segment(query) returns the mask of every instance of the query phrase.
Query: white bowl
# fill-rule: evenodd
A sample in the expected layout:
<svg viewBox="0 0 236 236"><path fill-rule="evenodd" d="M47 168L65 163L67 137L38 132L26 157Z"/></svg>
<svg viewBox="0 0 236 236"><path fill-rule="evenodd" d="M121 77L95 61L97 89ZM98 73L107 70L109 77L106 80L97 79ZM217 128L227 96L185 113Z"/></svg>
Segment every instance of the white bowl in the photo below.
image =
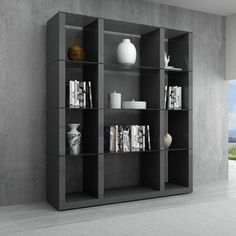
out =
<svg viewBox="0 0 236 236"><path fill-rule="evenodd" d="M134 101L123 101L122 104L122 108L125 109L146 109L146 102L144 101L136 101L132 100Z"/></svg>

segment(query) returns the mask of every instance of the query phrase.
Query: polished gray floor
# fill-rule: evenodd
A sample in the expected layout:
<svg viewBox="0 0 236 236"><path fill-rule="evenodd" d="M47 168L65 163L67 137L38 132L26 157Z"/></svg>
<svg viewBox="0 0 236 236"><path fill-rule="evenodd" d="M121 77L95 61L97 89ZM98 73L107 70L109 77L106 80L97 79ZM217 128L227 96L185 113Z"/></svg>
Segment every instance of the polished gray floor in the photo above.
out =
<svg viewBox="0 0 236 236"><path fill-rule="evenodd" d="M195 187L193 194L182 195L165 198L140 201L75 210L62 212L58 212L45 203L37 203L26 205L19 205L4 207L0 207L0 236L9 234L18 235L59 235L118 236L128 235L143 236L162 235L185 236L197 235L201 236L210 235L236 235L236 162L230 161L229 170L230 179L226 182L214 183Z"/></svg>

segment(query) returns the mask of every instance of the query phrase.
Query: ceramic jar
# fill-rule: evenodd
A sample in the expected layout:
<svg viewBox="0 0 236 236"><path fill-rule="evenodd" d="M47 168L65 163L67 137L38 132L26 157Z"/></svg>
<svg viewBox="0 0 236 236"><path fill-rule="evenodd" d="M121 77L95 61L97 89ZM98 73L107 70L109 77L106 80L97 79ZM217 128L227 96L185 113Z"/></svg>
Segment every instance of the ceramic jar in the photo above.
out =
<svg viewBox="0 0 236 236"><path fill-rule="evenodd" d="M118 45L117 50L117 59L118 63L123 64L129 66L135 64L136 58L137 55L135 45L131 43L130 39L123 39L123 41Z"/></svg>
<svg viewBox="0 0 236 236"><path fill-rule="evenodd" d="M84 49L81 48L80 43L76 42L78 43L74 43L68 50L68 58L71 60L77 61L81 61L85 60L85 54Z"/></svg>
<svg viewBox="0 0 236 236"><path fill-rule="evenodd" d="M67 132L67 136L69 147L69 153L72 155L78 155L80 152L81 135L81 133L77 130L80 125L81 124L77 124L75 123L73 124L68 124L68 125L70 129L70 130L71 131Z"/></svg>
<svg viewBox="0 0 236 236"><path fill-rule="evenodd" d="M114 92L109 94L109 100L108 98L109 102L109 108L112 109L121 109L121 93L117 93L115 90Z"/></svg>
<svg viewBox="0 0 236 236"><path fill-rule="evenodd" d="M164 135L164 142L165 148L169 148L172 142L172 136L168 133Z"/></svg>

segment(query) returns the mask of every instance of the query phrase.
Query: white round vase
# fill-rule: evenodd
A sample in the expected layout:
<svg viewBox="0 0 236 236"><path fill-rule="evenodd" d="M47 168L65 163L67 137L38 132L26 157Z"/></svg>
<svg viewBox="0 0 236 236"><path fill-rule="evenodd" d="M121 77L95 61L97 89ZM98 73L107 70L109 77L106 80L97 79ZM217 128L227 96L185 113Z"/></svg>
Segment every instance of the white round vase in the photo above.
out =
<svg viewBox="0 0 236 236"><path fill-rule="evenodd" d="M80 124L73 123L75 124L68 124L68 125L70 129L69 133L68 131L67 134L68 141L69 147L69 151L71 155L78 155L80 152L81 135L81 133L76 129L78 128Z"/></svg>
<svg viewBox="0 0 236 236"><path fill-rule="evenodd" d="M164 140L165 148L169 148L172 142L172 136L168 133L164 135Z"/></svg>
<svg viewBox="0 0 236 236"><path fill-rule="evenodd" d="M129 66L135 64L137 54L135 46L131 43L130 39L123 39L123 41L118 45L117 50L117 59L118 63L123 64Z"/></svg>

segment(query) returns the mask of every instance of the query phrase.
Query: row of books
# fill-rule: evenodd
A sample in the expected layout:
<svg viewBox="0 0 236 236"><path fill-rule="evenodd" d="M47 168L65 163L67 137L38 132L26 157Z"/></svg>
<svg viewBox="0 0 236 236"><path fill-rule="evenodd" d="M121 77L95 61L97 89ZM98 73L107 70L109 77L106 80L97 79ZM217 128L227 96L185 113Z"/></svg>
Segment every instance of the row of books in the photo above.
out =
<svg viewBox="0 0 236 236"><path fill-rule="evenodd" d="M113 126L105 127L105 151L110 152L125 152L140 151L151 150L150 129L149 125L131 125L125 126L115 125Z"/></svg>
<svg viewBox="0 0 236 236"><path fill-rule="evenodd" d="M167 109L181 109L182 107L182 87L176 86L165 86L165 98L164 103L165 101L164 108Z"/></svg>
<svg viewBox="0 0 236 236"><path fill-rule="evenodd" d="M70 80L69 83L69 94L68 98L69 102L69 107L72 108L93 108L92 89L91 81L85 81L81 82L76 80Z"/></svg>

